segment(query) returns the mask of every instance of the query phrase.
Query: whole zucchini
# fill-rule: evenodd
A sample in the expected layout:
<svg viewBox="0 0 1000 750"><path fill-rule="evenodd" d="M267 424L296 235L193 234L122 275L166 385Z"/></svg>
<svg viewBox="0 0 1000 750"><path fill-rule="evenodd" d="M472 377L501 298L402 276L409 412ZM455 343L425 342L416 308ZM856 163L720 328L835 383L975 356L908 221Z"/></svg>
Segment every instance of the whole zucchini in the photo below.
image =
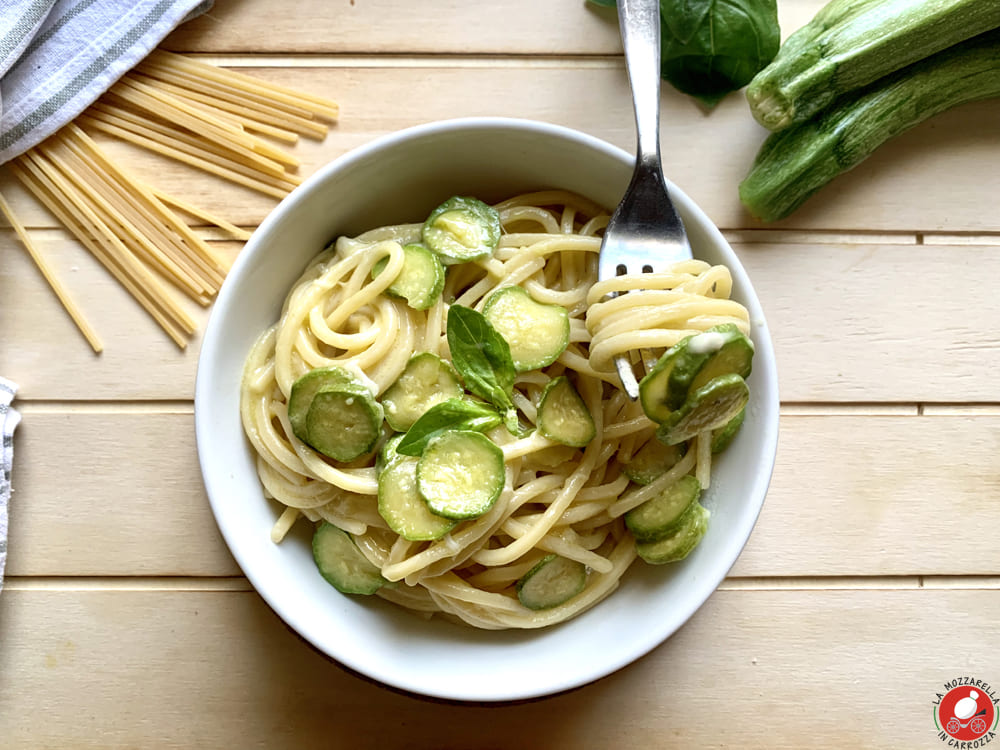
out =
<svg viewBox="0 0 1000 750"><path fill-rule="evenodd" d="M1000 26L1000 0L832 0L807 24L789 36L773 61L752 79L746 93L751 111L757 121L772 131L778 131L809 118L832 103L837 96L866 85L892 72L979 34Z"/></svg>
<svg viewBox="0 0 1000 750"><path fill-rule="evenodd" d="M962 103L1000 96L1000 29L995 29L909 66L854 92L838 98L832 107L810 120L769 136L762 146L748 175L739 187L740 198L753 215L765 221L773 221L787 216L817 190L837 175L857 165L883 143L934 115Z"/></svg>

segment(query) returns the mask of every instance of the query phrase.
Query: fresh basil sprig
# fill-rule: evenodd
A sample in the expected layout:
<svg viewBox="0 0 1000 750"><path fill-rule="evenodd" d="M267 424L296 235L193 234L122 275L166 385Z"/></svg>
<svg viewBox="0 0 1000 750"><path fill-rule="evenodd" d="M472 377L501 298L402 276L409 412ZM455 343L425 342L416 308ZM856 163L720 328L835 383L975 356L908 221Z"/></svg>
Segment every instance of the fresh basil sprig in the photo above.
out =
<svg viewBox="0 0 1000 750"><path fill-rule="evenodd" d="M410 456L420 456L431 439L446 431L453 430L467 430L483 432L500 424L501 419L496 410L487 404L463 399L451 398L436 404L419 417L395 448L397 453Z"/></svg>
<svg viewBox="0 0 1000 750"><path fill-rule="evenodd" d="M661 75L677 89L697 99L711 109L727 94L743 87L774 58L781 43L776 0L660 0L661 36ZM615 0L589 0L597 6L615 6Z"/></svg>
<svg viewBox="0 0 1000 750"><path fill-rule="evenodd" d="M467 390L494 405L502 415L504 424L512 434L520 436L526 433L519 424L512 398L514 380L517 374L509 346L504 338L487 320L482 314L470 308L453 304L448 311L446 330L452 362L462 379Z"/></svg>

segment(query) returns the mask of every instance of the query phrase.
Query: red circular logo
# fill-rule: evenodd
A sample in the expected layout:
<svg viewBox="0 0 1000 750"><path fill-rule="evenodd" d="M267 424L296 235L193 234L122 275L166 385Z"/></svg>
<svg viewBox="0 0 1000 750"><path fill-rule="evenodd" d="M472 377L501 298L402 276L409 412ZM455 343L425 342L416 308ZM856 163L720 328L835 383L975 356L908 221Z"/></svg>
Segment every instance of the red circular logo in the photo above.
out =
<svg viewBox="0 0 1000 750"><path fill-rule="evenodd" d="M963 685L950 690L944 695L937 708L937 716L939 724L946 734L957 740L968 741L979 739L995 723L995 707L989 695L973 686Z"/></svg>

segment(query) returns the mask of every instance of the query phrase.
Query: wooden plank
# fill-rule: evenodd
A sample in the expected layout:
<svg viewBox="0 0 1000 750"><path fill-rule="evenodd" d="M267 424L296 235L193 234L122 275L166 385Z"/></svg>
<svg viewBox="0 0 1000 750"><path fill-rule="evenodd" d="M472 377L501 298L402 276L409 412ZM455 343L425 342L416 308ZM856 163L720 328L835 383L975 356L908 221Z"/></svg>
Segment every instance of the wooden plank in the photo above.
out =
<svg viewBox="0 0 1000 750"><path fill-rule="evenodd" d="M776 347L781 397L785 402L952 402L995 402L998 396L990 373L1000 368L1000 349L992 336L992 321L1000 320L1000 302L986 284L970 284L968 274L955 272L959 265L974 269L982 278L1000 277L1000 260L991 246L938 246L849 243L839 244L738 243L734 246L760 295ZM0 371L20 384L22 399L191 399L200 340L196 337L187 352L181 352L90 255L61 233L37 230L38 245L105 342L105 353L94 356L9 231L0 230L0 248L7 259L0 269L0 323L8 334L0 342ZM214 243L216 247L234 257L240 243ZM192 304L189 308L203 328L208 312Z"/></svg>
<svg viewBox="0 0 1000 750"><path fill-rule="evenodd" d="M291 634L254 593L7 590L0 597L0 676L0 733L11 747L265 747L269 748L494 747L548 748L629 747L659 746L800 749L806 747L903 748L938 746L932 706L947 681L967 676L997 685L1000 665L996 624L1000 609L997 591L893 590L855 591L718 591L676 636L637 662L600 681L562 695L530 703L489 706L444 704L390 691L344 671ZM935 638L952 618L961 619L961 638ZM39 706L55 706L41 718Z"/></svg>
<svg viewBox="0 0 1000 750"><path fill-rule="evenodd" d="M0 230L0 252L5 260L0 266L0 327L5 333L0 339L0 372L20 385L20 399L50 399L61 398L95 400L115 398L152 399L192 398L200 337L210 311L184 298L182 306L192 315L200 329L185 352L180 349L112 276L75 240L62 232L33 230L35 243L98 333L106 349L96 356L74 326L10 230ZM215 241L212 246L221 254L233 259L243 243Z"/></svg>
<svg viewBox="0 0 1000 750"><path fill-rule="evenodd" d="M621 54L614 12L577 0L550 0L542 4L531 0L512 0L502 3L470 3L454 0L436 3L433 7L404 0L383 0L378 3L357 1L333 3L322 0L299 0L291 13L286 5L268 0L217 0L211 12L178 28L163 44L170 50L190 52L269 53L353 53L542 54ZM823 5L822 0L783 0L779 5L779 20L784 36L805 22Z"/></svg>
<svg viewBox="0 0 1000 750"><path fill-rule="evenodd" d="M607 66L581 66L568 59L564 64L539 66L528 58L500 66L464 65L434 59L398 67L263 68L247 71L262 78L334 98L342 105L342 118L323 143L303 141L293 151L303 162L300 173L304 176L351 149L384 134L426 122L464 116L500 115L541 120L576 128L632 152L635 138L626 75L619 61L608 61ZM970 104L943 114L886 144L869 160L833 182L792 217L773 226L799 230L982 233L1000 233L1000 217L993 209L992 196L1000 193L1000 153L994 136L1000 123L1000 100ZM662 122L665 170L722 228L733 230L760 226L741 208L737 190L764 138L764 130L752 120L742 96L729 96L710 115L672 89L663 91ZM121 143L106 146L115 159L157 186L243 226L256 226L277 201ZM9 198L24 222L51 226L53 220L15 189ZM9 181L0 181L0 189L6 192Z"/></svg>
<svg viewBox="0 0 1000 750"><path fill-rule="evenodd" d="M777 463L766 503L750 542L730 574L736 577L968 575L991 575L1000 570L1000 550L986 530L1000 528L1000 479L994 461L1000 450L1000 416L845 415L786 416L782 419ZM218 534L201 482L194 442L192 417L182 405L172 413L98 406L72 411L28 406L16 438L15 493L10 507L9 576L235 575L239 572Z"/></svg>
<svg viewBox="0 0 1000 750"><path fill-rule="evenodd" d="M739 244L734 246L760 297L775 343L781 394L783 401L874 402L996 402L998 394L989 374L1000 368L1000 348L993 329L1000 318L1000 302L988 284L969 283L969 276L956 270L962 266L987 279L1000 273L1000 259L990 246L943 247L852 244Z"/></svg>

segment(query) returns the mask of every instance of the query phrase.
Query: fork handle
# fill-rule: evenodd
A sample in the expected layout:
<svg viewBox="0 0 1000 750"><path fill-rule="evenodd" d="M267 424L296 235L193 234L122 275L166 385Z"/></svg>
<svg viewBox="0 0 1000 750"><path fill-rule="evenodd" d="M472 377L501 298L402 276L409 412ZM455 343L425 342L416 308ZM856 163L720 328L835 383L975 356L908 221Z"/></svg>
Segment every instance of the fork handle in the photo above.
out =
<svg viewBox="0 0 1000 750"><path fill-rule="evenodd" d="M659 137L660 61L660 33L659 0L617 0L618 15L625 56L626 67L633 96L634 110L638 138L637 149L637 164L659 163L660 157Z"/></svg>

